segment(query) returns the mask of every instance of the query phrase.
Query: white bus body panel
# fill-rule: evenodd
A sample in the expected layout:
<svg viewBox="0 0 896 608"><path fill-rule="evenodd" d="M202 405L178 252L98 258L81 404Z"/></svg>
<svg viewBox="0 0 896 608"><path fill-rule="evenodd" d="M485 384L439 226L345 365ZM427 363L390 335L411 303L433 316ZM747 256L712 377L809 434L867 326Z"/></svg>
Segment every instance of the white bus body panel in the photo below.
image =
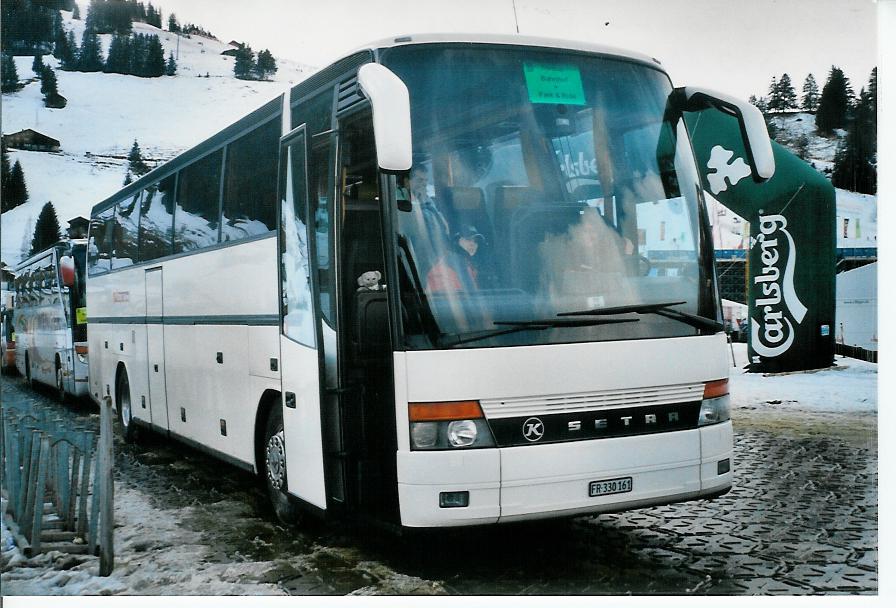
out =
<svg viewBox="0 0 896 608"><path fill-rule="evenodd" d="M395 353L396 382L404 381L406 387L396 391L396 419L398 427L398 481L402 524L406 526L440 526L499 522L605 511L705 495L731 486L731 472L718 476L717 461L732 457L731 422L698 429L624 437L466 451L413 451L409 450L407 402L470 400L509 401L540 397L549 398L609 391L635 391L649 386L659 387L701 383L727 377L726 338L721 334L716 336L524 347ZM589 498L588 483L593 481L633 476L633 492ZM469 490L471 506L464 508L438 508L439 492ZM502 417L501 407L491 406L486 416Z"/></svg>
<svg viewBox="0 0 896 608"><path fill-rule="evenodd" d="M91 356L91 393L102 399L108 387L114 398L116 371L120 363L126 367L131 388L134 418L205 446L240 463L255 467L255 420L260 399L266 390L280 391L280 372L271 370L271 359L279 360L277 291L276 238L272 236L193 254L89 278L87 294L90 318L102 318L103 323L89 323L88 339ZM160 348L165 352L162 360L156 359ZM180 408L184 408L186 422L182 421ZM114 323L116 317L127 322Z"/></svg>

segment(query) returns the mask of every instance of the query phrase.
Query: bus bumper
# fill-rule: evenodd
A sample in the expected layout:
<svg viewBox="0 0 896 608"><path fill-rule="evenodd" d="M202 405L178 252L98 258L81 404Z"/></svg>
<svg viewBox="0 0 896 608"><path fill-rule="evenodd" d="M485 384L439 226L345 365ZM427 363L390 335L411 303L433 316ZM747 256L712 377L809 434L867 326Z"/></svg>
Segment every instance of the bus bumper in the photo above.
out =
<svg viewBox="0 0 896 608"><path fill-rule="evenodd" d="M458 452L405 452L398 455L399 496L402 525L409 527L439 527L498 523L609 512L715 496L731 488L733 437L731 421L692 430L597 440ZM632 477L631 491L589 497L590 482ZM440 507L440 494L445 492L469 492L469 507Z"/></svg>

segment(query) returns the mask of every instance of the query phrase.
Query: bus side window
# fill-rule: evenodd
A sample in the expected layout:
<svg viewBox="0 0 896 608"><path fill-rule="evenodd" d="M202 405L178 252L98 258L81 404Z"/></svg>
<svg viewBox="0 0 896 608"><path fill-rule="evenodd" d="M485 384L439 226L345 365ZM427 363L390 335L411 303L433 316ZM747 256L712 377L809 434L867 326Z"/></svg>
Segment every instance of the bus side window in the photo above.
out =
<svg viewBox="0 0 896 608"><path fill-rule="evenodd" d="M142 192L138 193L119 203L116 218L116 225L112 264L113 269L132 265L137 261L138 253L138 229L140 210L139 210Z"/></svg>
<svg viewBox="0 0 896 608"><path fill-rule="evenodd" d="M281 175L283 199L281 203L281 228L283 331L284 335L302 344L314 347L316 342L315 333L313 298L310 283L310 262L308 253L307 188L305 170L305 138L303 133L285 150L288 155L287 162Z"/></svg>
<svg viewBox="0 0 896 608"><path fill-rule="evenodd" d="M276 202L277 152L280 133L280 118L274 118L227 146L222 223L222 241L240 240L274 230L276 226Z"/></svg>
<svg viewBox="0 0 896 608"><path fill-rule="evenodd" d="M152 261L170 255L172 250L173 201L176 176L173 174L150 186L144 190L140 216L139 237L139 255L140 261Z"/></svg>
<svg viewBox="0 0 896 608"><path fill-rule="evenodd" d="M174 254L208 247L218 244L220 187L223 150L218 150L188 166L179 172L177 202L175 217Z"/></svg>
<svg viewBox="0 0 896 608"><path fill-rule="evenodd" d="M88 266L90 275L101 274L111 269L110 262L112 227L114 220L115 207L113 206L92 219L90 227L88 245Z"/></svg>
<svg viewBox="0 0 896 608"><path fill-rule="evenodd" d="M314 98L300 105L298 115L293 117L299 124L307 119L307 131L310 142L310 153L307 165L308 169L309 214L308 221L310 237L315 246L316 258L313 262L319 294L320 310L325 320L331 327L335 327L335 305L336 291L331 252L332 244L331 231L333 208L332 192L333 140L330 131L332 124L333 89L328 89Z"/></svg>

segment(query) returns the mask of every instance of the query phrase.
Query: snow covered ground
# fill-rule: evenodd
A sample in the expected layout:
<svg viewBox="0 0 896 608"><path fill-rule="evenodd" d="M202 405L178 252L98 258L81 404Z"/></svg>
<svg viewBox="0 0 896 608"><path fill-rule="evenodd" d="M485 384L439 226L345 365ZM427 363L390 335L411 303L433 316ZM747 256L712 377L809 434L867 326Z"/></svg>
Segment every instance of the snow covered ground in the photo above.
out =
<svg viewBox="0 0 896 608"><path fill-rule="evenodd" d="M744 368L747 364L747 344L735 342L732 346L736 365L731 369L730 386L733 408L765 408L822 413L872 413L877 411L877 386L878 364L836 355L834 367L817 371L776 374L763 374L745 373Z"/></svg>

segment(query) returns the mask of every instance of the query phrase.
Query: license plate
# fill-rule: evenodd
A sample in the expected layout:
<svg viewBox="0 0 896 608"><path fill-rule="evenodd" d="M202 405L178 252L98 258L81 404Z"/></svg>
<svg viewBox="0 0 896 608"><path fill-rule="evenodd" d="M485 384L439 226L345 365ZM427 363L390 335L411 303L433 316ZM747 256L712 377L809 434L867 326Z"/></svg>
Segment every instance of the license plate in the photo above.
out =
<svg viewBox="0 0 896 608"><path fill-rule="evenodd" d="M633 486L633 481L632 477L619 478L606 480L593 481L589 483L589 496L592 497L612 494L632 492Z"/></svg>

